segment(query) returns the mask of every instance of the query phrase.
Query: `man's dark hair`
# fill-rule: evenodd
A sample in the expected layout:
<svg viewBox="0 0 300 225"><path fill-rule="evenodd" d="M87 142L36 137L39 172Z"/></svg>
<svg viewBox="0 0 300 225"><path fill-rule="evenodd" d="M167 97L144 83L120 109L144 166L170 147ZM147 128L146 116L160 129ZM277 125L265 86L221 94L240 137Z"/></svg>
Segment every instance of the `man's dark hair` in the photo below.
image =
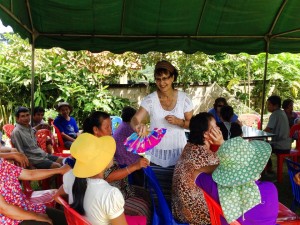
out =
<svg viewBox="0 0 300 225"><path fill-rule="evenodd" d="M20 113L24 112L23 113L29 112L29 109L26 107L22 106L18 106L15 111L15 117L17 117L18 118L20 114Z"/></svg>
<svg viewBox="0 0 300 225"><path fill-rule="evenodd" d="M280 109L281 107L281 98L279 96L275 95L271 96L266 100L269 102L273 105L277 105Z"/></svg>
<svg viewBox="0 0 300 225"><path fill-rule="evenodd" d="M35 115L37 113L45 113L45 109L42 107L38 106L34 108L33 115Z"/></svg>
<svg viewBox="0 0 300 225"><path fill-rule="evenodd" d="M122 109L122 113L121 117L124 122L130 122L133 116L135 115L136 111L135 109L129 106L127 106Z"/></svg>

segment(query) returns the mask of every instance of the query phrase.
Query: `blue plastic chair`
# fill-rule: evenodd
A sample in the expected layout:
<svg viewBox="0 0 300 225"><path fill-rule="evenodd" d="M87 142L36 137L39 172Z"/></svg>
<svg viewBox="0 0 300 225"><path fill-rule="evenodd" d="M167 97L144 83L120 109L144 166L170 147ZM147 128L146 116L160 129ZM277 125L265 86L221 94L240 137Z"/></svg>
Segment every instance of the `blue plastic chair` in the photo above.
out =
<svg viewBox="0 0 300 225"><path fill-rule="evenodd" d="M112 124L112 133L114 134L115 131L122 122L122 118L118 116L110 116Z"/></svg>
<svg viewBox="0 0 300 225"><path fill-rule="evenodd" d="M286 158L286 162L288 170L288 172L292 188L292 190L294 198L291 207L291 209L294 213L296 209L296 206L300 207L300 186L295 183L293 178L296 173L300 172L300 164L292 161L290 159Z"/></svg>
<svg viewBox="0 0 300 225"><path fill-rule="evenodd" d="M146 176L147 186L149 188L152 201L153 209L152 225L189 225L185 223L180 223L176 222L169 207L165 198L163 194L160 186L152 169L149 165L148 167L143 169ZM157 202L155 199L155 193L157 197Z"/></svg>

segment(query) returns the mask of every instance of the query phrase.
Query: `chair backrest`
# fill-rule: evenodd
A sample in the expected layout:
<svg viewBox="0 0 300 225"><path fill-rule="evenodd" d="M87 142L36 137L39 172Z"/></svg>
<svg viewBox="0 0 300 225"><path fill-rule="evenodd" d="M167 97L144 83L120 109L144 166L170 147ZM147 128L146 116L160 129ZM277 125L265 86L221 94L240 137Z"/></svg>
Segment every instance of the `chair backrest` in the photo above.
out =
<svg viewBox="0 0 300 225"><path fill-rule="evenodd" d="M40 148L43 149L46 153L47 151L47 137L51 137L51 135L52 135L50 130L46 129L39 129L41 130L37 130L35 134L37 142Z"/></svg>
<svg viewBox="0 0 300 225"><path fill-rule="evenodd" d="M300 124L296 124L292 126L290 130L290 136L291 138L295 138L296 140L296 149L300 150Z"/></svg>
<svg viewBox="0 0 300 225"><path fill-rule="evenodd" d="M57 136L58 143L57 144L57 148L54 148L54 150L58 153L62 153L64 149L65 150L67 149L64 144L64 142L60 131L53 123L53 127L55 132Z"/></svg>
<svg viewBox="0 0 300 225"><path fill-rule="evenodd" d="M294 199L299 205L300 203L300 186L295 183L294 179L294 175L299 172L300 172L300 164L292 161L290 159L286 158L286 163L288 170L288 175L289 173L290 182L292 187L293 197L294 195ZM294 211L294 207L292 207L293 212Z"/></svg>
<svg viewBox="0 0 300 225"><path fill-rule="evenodd" d="M110 116L112 124L112 133L114 134L115 131L122 122L122 118L118 116Z"/></svg>
<svg viewBox="0 0 300 225"><path fill-rule="evenodd" d="M153 171L151 167L149 165L148 167L143 169L146 176L148 188L149 188L153 206L153 218L152 225L177 225L181 224L183 225L183 223L177 223L174 219L170 209L164 196L159 184ZM154 191L157 197L157 203L155 200ZM189 224L184 224L187 225Z"/></svg>
<svg viewBox="0 0 300 225"><path fill-rule="evenodd" d="M224 217L222 209L220 205L209 195L203 190L202 191L203 193L208 207L210 216L211 224L212 225L221 225L221 217ZM237 221L235 221L230 224L231 225L239 225L241 224Z"/></svg>
<svg viewBox="0 0 300 225"><path fill-rule="evenodd" d="M63 205L64 209L64 214L65 214L68 225L93 225L88 221L81 215L76 211L70 207L70 206L63 198L59 196L58 198L62 205Z"/></svg>
<svg viewBox="0 0 300 225"><path fill-rule="evenodd" d="M239 121L244 125L247 126L253 127L257 127L257 129L261 129L261 121L259 116L255 114L242 114L238 116Z"/></svg>
<svg viewBox="0 0 300 225"><path fill-rule="evenodd" d="M11 138L11 134L15 126L12 124L5 124L3 127L3 129L5 133L8 138Z"/></svg>

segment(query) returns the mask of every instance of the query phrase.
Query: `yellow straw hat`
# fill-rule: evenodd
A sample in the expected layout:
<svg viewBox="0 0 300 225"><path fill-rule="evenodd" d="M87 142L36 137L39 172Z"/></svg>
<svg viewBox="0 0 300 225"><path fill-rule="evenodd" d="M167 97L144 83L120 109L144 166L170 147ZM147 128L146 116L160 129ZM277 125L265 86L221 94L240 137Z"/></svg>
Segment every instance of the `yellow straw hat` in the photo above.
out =
<svg viewBox="0 0 300 225"><path fill-rule="evenodd" d="M73 169L73 173L76 177L83 178L91 177L105 170L105 169L109 164L113 158L114 154L116 150L116 144L114 138L110 136L105 136L100 138L88 133L84 133L79 136L72 144L70 149L71 155L77 160Z"/></svg>

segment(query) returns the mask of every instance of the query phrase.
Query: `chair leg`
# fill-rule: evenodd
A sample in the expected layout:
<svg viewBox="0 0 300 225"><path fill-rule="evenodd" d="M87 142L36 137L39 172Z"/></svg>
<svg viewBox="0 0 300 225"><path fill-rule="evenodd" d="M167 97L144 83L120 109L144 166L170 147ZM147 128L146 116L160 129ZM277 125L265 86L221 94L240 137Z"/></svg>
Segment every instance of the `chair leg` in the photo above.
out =
<svg viewBox="0 0 300 225"><path fill-rule="evenodd" d="M283 157L279 154L277 154L277 182L280 183L282 182L282 178L283 166L283 161L284 157Z"/></svg>

